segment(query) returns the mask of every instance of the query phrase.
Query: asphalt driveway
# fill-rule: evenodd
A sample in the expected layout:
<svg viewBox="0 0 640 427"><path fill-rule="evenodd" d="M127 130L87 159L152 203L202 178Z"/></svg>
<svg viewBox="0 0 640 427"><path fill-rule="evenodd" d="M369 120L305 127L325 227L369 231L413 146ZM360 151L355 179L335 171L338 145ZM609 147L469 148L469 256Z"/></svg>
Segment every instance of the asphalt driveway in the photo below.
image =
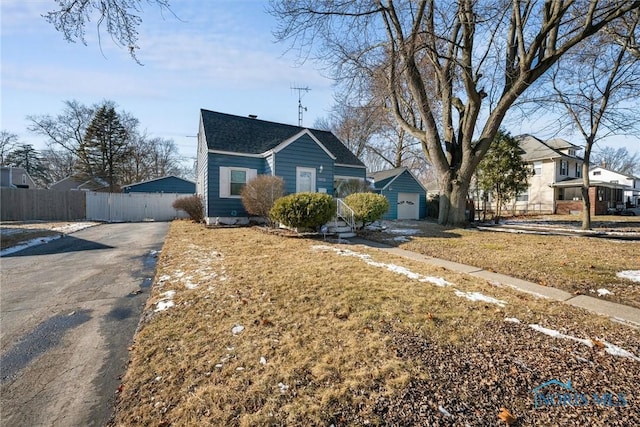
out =
<svg viewBox="0 0 640 427"><path fill-rule="evenodd" d="M0 426L102 426L108 420L119 384L119 378L124 372L128 358L127 348L134 334L151 285L158 253L168 230L168 223L127 223L95 226L51 242L8 255L0 259Z"/></svg>

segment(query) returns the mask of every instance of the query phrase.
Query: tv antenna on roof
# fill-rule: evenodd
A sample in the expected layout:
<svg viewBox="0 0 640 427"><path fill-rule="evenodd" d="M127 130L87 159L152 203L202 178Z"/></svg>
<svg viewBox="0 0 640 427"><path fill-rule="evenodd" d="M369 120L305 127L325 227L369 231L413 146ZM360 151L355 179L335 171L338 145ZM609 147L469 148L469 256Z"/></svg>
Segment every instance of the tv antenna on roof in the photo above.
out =
<svg viewBox="0 0 640 427"><path fill-rule="evenodd" d="M301 94L304 92L308 92L311 90L308 86L306 87L291 87L292 90L297 90L298 92L298 126L302 128L303 116L303 111L307 111L307 108L302 106L301 100L303 95Z"/></svg>

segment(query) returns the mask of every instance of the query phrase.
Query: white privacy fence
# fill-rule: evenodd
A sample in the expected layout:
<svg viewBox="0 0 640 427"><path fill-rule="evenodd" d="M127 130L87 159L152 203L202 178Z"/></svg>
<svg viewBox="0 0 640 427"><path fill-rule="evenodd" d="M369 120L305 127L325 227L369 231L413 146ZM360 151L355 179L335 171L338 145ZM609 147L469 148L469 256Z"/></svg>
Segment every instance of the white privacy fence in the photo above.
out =
<svg viewBox="0 0 640 427"><path fill-rule="evenodd" d="M166 221L178 218L189 218L184 211L173 209L172 204L176 199L187 196L187 194L165 193L112 193L86 192L86 220L121 222L158 221Z"/></svg>

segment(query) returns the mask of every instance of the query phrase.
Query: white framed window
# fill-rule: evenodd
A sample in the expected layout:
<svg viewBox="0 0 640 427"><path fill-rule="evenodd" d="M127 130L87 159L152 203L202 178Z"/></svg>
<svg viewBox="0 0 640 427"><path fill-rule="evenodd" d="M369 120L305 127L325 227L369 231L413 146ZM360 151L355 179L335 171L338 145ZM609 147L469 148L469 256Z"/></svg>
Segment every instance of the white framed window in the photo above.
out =
<svg viewBox="0 0 640 427"><path fill-rule="evenodd" d="M220 178L219 197L224 198L240 198L242 190L248 181L249 181L257 176L257 170L253 169L236 167L220 167Z"/></svg>
<svg viewBox="0 0 640 427"><path fill-rule="evenodd" d="M296 192L316 192L316 172L315 168L296 167Z"/></svg>
<svg viewBox="0 0 640 427"><path fill-rule="evenodd" d="M535 161L533 164L534 176L540 176L542 173L542 161Z"/></svg>

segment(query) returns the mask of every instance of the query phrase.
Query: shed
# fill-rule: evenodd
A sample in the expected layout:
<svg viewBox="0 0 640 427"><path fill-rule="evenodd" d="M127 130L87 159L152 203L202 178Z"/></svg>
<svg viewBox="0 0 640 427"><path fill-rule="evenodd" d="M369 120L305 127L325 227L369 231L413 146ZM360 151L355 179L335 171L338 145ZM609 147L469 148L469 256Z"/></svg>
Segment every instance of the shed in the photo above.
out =
<svg viewBox="0 0 640 427"><path fill-rule="evenodd" d="M196 190L195 182L182 178L174 176L167 176L127 185L122 188L125 193L139 192L146 193L170 193L195 194Z"/></svg>
<svg viewBox="0 0 640 427"><path fill-rule="evenodd" d="M390 208L382 219L424 219L426 216L426 189L412 173L405 167L397 168L370 173L368 178L373 181L372 184L375 192L386 197L389 202Z"/></svg>

